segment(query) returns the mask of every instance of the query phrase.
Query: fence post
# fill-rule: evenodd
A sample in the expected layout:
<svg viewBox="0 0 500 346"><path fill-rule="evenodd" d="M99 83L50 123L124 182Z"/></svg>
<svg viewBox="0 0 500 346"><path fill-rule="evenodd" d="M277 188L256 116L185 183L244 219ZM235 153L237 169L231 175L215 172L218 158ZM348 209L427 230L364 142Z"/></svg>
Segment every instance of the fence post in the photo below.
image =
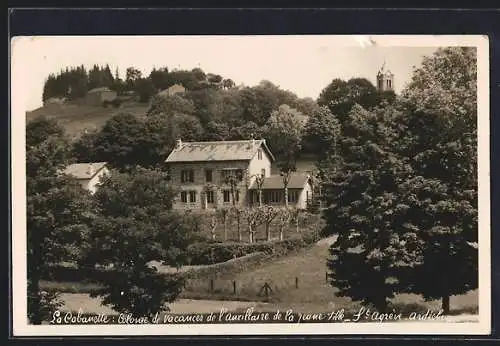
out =
<svg viewBox="0 0 500 346"><path fill-rule="evenodd" d="M212 278L210 281L210 292L213 293L214 289L214 281Z"/></svg>
<svg viewBox="0 0 500 346"><path fill-rule="evenodd" d="M236 294L236 281L233 281L233 294Z"/></svg>
<svg viewBox="0 0 500 346"><path fill-rule="evenodd" d="M328 282L328 272L325 272L325 280L327 284Z"/></svg>
<svg viewBox="0 0 500 346"><path fill-rule="evenodd" d="M299 280L297 276L295 279L295 286L297 290L299 286Z"/></svg>

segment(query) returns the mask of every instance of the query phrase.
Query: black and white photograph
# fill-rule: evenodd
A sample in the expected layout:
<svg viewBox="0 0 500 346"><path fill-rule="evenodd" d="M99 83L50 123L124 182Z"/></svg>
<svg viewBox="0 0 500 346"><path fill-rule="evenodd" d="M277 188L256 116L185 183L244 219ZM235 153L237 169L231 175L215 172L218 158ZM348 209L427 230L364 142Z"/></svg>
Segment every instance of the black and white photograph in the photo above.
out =
<svg viewBox="0 0 500 346"><path fill-rule="evenodd" d="M423 334L453 334L482 335L490 333L490 210L488 38L480 35L373 35L265 35L257 36L60 36L16 37L11 41L12 227L13 325L14 335L136 335Z"/></svg>

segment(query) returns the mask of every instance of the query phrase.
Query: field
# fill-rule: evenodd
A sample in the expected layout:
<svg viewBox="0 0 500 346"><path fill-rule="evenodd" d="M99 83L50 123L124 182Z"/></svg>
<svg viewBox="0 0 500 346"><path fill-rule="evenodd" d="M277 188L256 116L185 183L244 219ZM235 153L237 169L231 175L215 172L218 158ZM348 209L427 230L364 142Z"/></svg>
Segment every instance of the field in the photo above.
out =
<svg viewBox="0 0 500 346"><path fill-rule="evenodd" d="M70 138L77 138L83 134L85 130L91 130L100 129L110 118L118 113L123 112L130 113L140 117L145 116L148 109L148 104L132 103L124 104L119 108L91 106L86 105L68 104L50 104L35 110L26 113L26 120L29 121L41 116L55 119L65 128L66 132Z"/></svg>
<svg viewBox="0 0 500 346"><path fill-rule="evenodd" d="M277 259L272 262L235 275L230 274L227 276L221 275L221 279L214 281L214 294L209 291L208 278L205 283L199 282L188 284L183 296L187 297L204 299L217 297L221 299L247 300L263 301L265 297L259 294L263 285L267 282L273 291L268 295L272 308L286 309L291 308L298 311L321 311L327 308L340 308L353 309L360 305L345 298L335 296L336 289L326 282L326 262L328 246L336 238L322 239L312 248L304 249L295 254ZM396 296L392 303L400 309L421 310L440 308L440 301L425 302L420 296L409 294L402 294ZM451 297L451 305L452 313L476 312L478 304L478 291L472 291L464 295ZM237 282L237 293L233 294L233 281Z"/></svg>
<svg viewBox="0 0 500 346"><path fill-rule="evenodd" d="M322 239L314 246L280 258L273 259L237 273L232 272L222 273L213 282L213 292L211 288L211 277L202 278L188 281L179 301L175 303L175 310L182 312L198 309L202 311L215 309L215 307L233 305L236 310L251 306L255 306L264 311L286 310L292 309L296 312L324 312L343 308L347 311L357 311L360 305L347 299L335 296L335 289L325 281L327 248L335 238ZM90 298L86 294L82 294L86 289L93 288L77 284L69 284L44 282L42 286L46 289L50 287L71 293L64 294L63 298L66 302L65 309L72 310L79 306L90 312L98 312L110 313L110 309L100 305L99 300ZM424 312L428 309L436 311L440 309L440 301L436 300L427 302L417 295L403 294L396 296L392 302L393 308L400 312ZM451 297L451 313L455 315L464 314L477 314L478 306L478 292L475 290L463 295ZM266 282L272 289L267 298L261 291L262 287ZM234 293L233 281L236 283L236 293ZM240 304L232 304L239 300Z"/></svg>

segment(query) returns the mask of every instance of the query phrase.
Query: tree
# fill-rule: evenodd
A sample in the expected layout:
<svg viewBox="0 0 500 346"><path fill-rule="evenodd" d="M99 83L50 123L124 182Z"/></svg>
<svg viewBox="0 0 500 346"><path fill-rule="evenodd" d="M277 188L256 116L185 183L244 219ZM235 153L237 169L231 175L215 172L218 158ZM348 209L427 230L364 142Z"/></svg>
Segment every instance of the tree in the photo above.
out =
<svg viewBox="0 0 500 346"><path fill-rule="evenodd" d="M95 151L96 159L100 161L106 161L111 165L122 169L129 165L142 164L144 156L144 149L141 145L141 141L145 135L145 125L143 121L131 114L125 113L121 113L114 116L106 122L100 132L96 135L95 142Z"/></svg>
<svg viewBox="0 0 500 346"><path fill-rule="evenodd" d="M263 203L262 189L265 181L265 176L262 174L257 174L253 177L255 178L255 182L258 194L258 199L259 207L262 207Z"/></svg>
<svg viewBox="0 0 500 346"><path fill-rule="evenodd" d="M28 122L26 129L26 144L28 149L31 146L35 146L50 138L52 136L54 136L62 139L64 135L64 130L56 120L45 117L39 117Z"/></svg>
<svg viewBox="0 0 500 346"><path fill-rule="evenodd" d="M61 262L78 259L86 247L89 222L92 217L92 205L89 195L76 180L59 173L69 162L68 140L65 138L63 129L55 122L44 119L38 119L27 124L26 140L27 144L26 152L27 224L28 303L28 316L32 324L39 324L53 313L53 309L60 305L57 295L47 293L40 290L39 283L42 277L49 274L53 265Z"/></svg>
<svg viewBox="0 0 500 346"><path fill-rule="evenodd" d="M323 184L323 191L328 208L324 213L326 220L325 235L338 234L337 241L330 247L330 257L327 263L330 270L330 283L339 289L336 295L347 296L356 301L374 305L379 312L386 312L389 300L395 293L402 290L401 283L402 272L414 266L419 242L413 229L406 227L404 215L406 208L399 198L399 183L407 176L411 176L411 167L390 150L396 135L390 120L396 111L386 109L371 113L357 104L347 116L342 127L342 135L339 139L342 157L331 157L320 166L320 173Z"/></svg>
<svg viewBox="0 0 500 346"><path fill-rule="evenodd" d="M217 208L216 212L217 212L219 219L222 223L223 227L224 239L224 241L227 241L228 237L227 230L227 222L229 215L229 209L223 207L221 208Z"/></svg>
<svg viewBox="0 0 500 346"><path fill-rule="evenodd" d="M324 159L327 155L327 153L337 150L337 141L340 134L340 123L336 117L331 112L328 107L322 106L313 114L309 117L304 130L304 135L302 139L303 147L305 152L317 154L319 156L318 160Z"/></svg>
<svg viewBox="0 0 500 346"><path fill-rule="evenodd" d="M234 173L230 173L226 175L224 180L225 184L230 187L231 200L232 204L231 213L235 217L237 224L237 228L238 240L241 241L242 237L240 226L241 218L241 209L236 205L237 201L237 195L239 199L239 192L238 187L243 177Z"/></svg>
<svg viewBox="0 0 500 346"><path fill-rule="evenodd" d="M230 89L235 87L235 84L233 80L229 79L224 79L222 82L223 88L226 89Z"/></svg>
<svg viewBox="0 0 500 346"><path fill-rule="evenodd" d="M307 119L303 114L292 108L286 105L281 105L277 111L273 112L266 126L266 131L269 144L273 152L277 158L277 165L280 171L282 177L284 188L285 205L288 207L288 185L292 174L296 169L296 160L302 147L302 136Z"/></svg>
<svg viewBox="0 0 500 346"><path fill-rule="evenodd" d="M265 226L266 238L267 241L270 241L272 237L270 229L271 224L275 219L278 215L278 210L275 208L271 206L262 206L264 207L259 207L260 212L262 216L261 217L263 222Z"/></svg>
<svg viewBox="0 0 500 346"><path fill-rule="evenodd" d="M155 93L155 89L154 85L150 79L148 78L141 78L137 79L133 82L135 87L134 89L139 97L139 102L144 103L148 102Z"/></svg>
<svg viewBox="0 0 500 346"><path fill-rule="evenodd" d="M216 229L218 225L218 217L217 213L213 213L215 214L210 217L210 225L211 239L214 240L216 239Z"/></svg>
<svg viewBox="0 0 500 346"><path fill-rule="evenodd" d="M136 81L142 78L142 72L139 70L133 67L128 67L126 70L126 76L125 81L127 85L128 90L136 90Z"/></svg>
<svg viewBox="0 0 500 346"><path fill-rule="evenodd" d="M289 211L289 216L290 220L294 222L297 234L298 233L300 232L299 224L300 226L300 218L302 213L301 209L297 208L291 208Z"/></svg>
<svg viewBox="0 0 500 346"><path fill-rule="evenodd" d="M155 90L162 90L167 89L170 85L169 74L167 66L159 69L153 68L149 76L149 78L154 86Z"/></svg>
<svg viewBox="0 0 500 346"><path fill-rule="evenodd" d="M280 241L284 240L284 227L289 224L291 216L288 208L279 208L278 211L278 217L279 237Z"/></svg>
<svg viewBox="0 0 500 346"><path fill-rule="evenodd" d="M278 161L277 165L280 171L280 174L282 178L284 195L284 199L286 208L289 208L288 189L289 183L291 179L292 175L292 173L296 171L296 169L295 160L287 159L289 160Z"/></svg>
<svg viewBox="0 0 500 346"><path fill-rule="evenodd" d="M173 116L180 114L188 115L192 115L195 113L195 109L194 105L192 101L178 95L155 95L152 100L151 105L147 113L148 116L160 115L164 117L168 117Z"/></svg>
<svg viewBox="0 0 500 346"><path fill-rule="evenodd" d="M242 211L242 214L248 225L249 243L254 243L255 241L255 235L257 227L263 222L263 216L262 211L264 211L260 208L247 208Z"/></svg>
<svg viewBox="0 0 500 346"><path fill-rule="evenodd" d="M96 278L104 287L91 295L103 297L103 303L111 306L119 312L131 314L135 317L150 317L155 313L168 309L165 304L176 299L182 288L183 280L180 275L159 273L156 268L150 265L150 261L161 261L168 265L178 267L187 261L184 255L193 235L191 224L182 216L172 211L172 201L177 192L170 187L165 173L158 170L149 170L139 167L129 173L112 172L103 182L95 197L100 213L94 225L92 233L93 245L89 256L102 266L112 268ZM129 197L124 199L124 195Z"/></svg>
<svg viewBox="0 0 500 346"><path fill-rule="evenodd" d="M477 242L477 126L477 89L476 52L474 48L440 48L434 55L424 58L421 67L415 70L408 87L403 91L402 100L405 111L398 120L403 127L397 147L401 155L407 156L412 167L415 171L415 176L407 179L401 184L408 207L408 223L419 231L419 238L426 244L422 248L420 265L416 269L415 282L411 287L412 292L422 294L429 299L441 298L444 312L448 314L450 296L466 292L477 287L478 281L477 271L478 265L477 250L469 245Z"/></svg>
<svg viewBox="0 0 500 346"><path fill-rule="evenodd" d="M353 78L347 81L339 79L335 79L326 87L322 91L318 99L318 104L321 106L326 106L330 108L331 113L338 117L341 125L355 104L357 104L368 110L370 110L379 105L380 105L383 100L389 101L394 99L393 93L380 93L371 82L364 78Z"/></svg>

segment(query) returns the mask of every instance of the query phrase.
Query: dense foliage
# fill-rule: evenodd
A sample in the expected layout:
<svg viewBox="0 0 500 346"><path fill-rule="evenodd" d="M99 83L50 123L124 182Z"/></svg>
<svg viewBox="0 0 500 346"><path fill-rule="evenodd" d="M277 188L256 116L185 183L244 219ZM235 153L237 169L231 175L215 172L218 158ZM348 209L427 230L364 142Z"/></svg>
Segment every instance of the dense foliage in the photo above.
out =
<svg viewBox="0 0 500 346"><path fill-rule="evenodd" d="M359 98L350 100L346 91L343 106L350 109L338 108L341 131L335 143L337 155L332 155L320 163L326 201L329 207L325 214L327 224L324 234L338 233L338 241L331 247L328 265L331 270L331 283L340 289L338 294L372 304L381 311L386 311L389 299L397 292L410 292L420 294L429 299L441 298L444 312L449 313L449 296L466 292L477 287L477 249L470 244L477 243L477 129L475 53L470 48L439 49L436 54L423 60L422 67L414 71L413 79L401 97L393 102L368 109L358 104ZM333 93L327 88L322 97L327 98ZM334 111L333 103L322 100Z"/></svg>

